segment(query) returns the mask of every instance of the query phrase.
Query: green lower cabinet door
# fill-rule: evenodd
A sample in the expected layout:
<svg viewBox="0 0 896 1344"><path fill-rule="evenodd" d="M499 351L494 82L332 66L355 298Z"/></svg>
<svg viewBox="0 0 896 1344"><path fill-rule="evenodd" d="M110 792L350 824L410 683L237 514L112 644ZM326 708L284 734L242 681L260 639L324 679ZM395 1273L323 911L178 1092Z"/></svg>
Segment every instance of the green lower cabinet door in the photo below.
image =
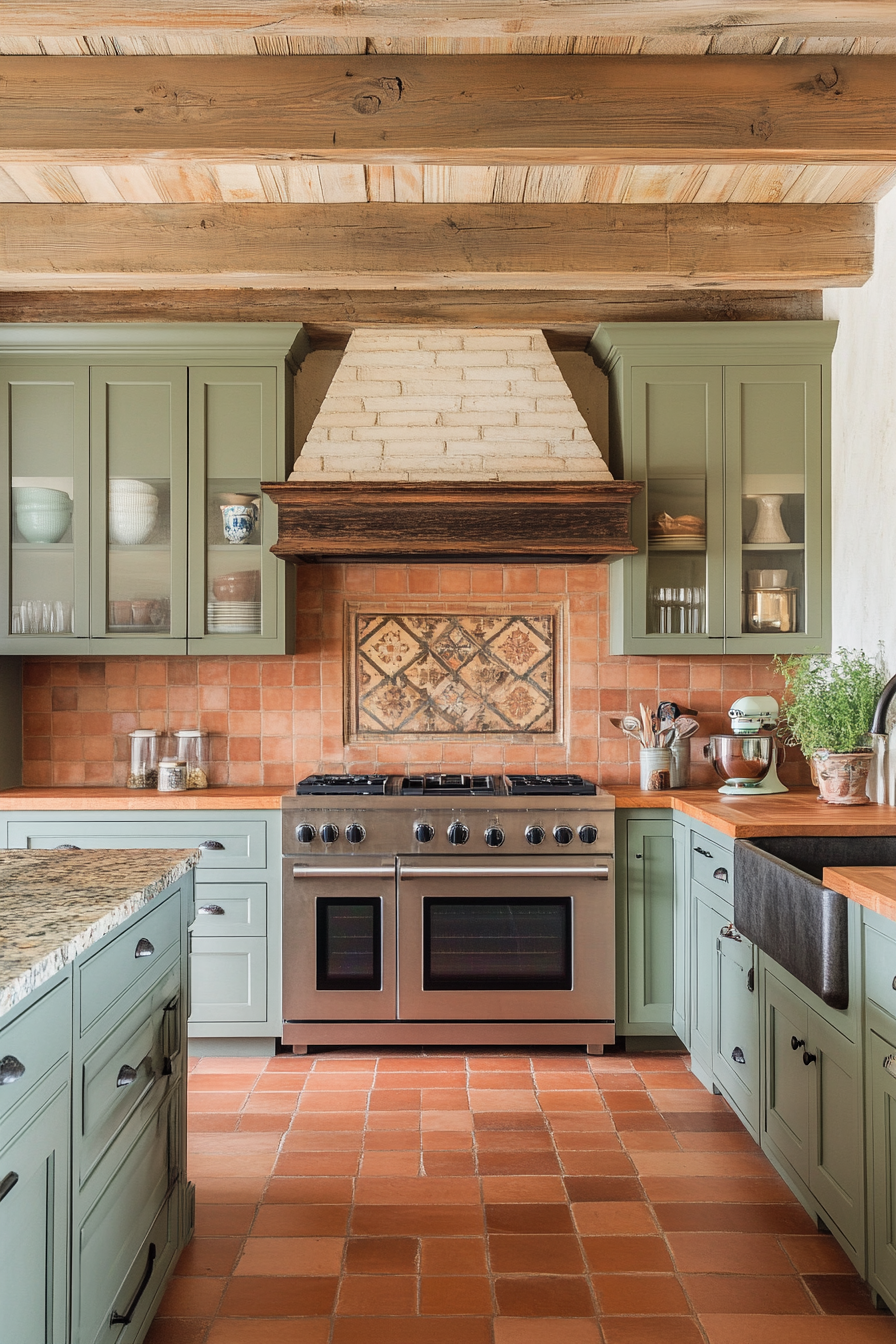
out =
<svg viewBox="0 0 896 1344"><path fill-rule="evenodd" d="M685 1046L690 1047L690 897L688 827L673 820L673 989L672 1022L674 1031Z"/></svg>
<svg viewBox="0 0 896 1344"><path fill-rule="evenodd" d="M714 1009L718 930L720 926L720 918L706 894L695 883L692 887L692 912L691 1022L690 1043L692 1067L696 1077L707 1087L712 1087L712 1069L714 1049Z"/></svg>
<svg viewBox="0 0 896 1344"><path fill-rule="evenodd" d="M805 1184L809 1185L810 1155L810 1068L803 1064L802 1054L807 1047L809 1008L777 980L766 968L764 974L765 1018L765 1106L763 1138Z"/></svg>
<svg viewBox="0 0 896 1344"><path fill-rule="evenodd" d="M673 979L673 848L670 819L644 820L634 818L627 823L627 897L626 920L627 948L627 1025L636 1034L671 1034Z"/></svg>
<svg viewBox="0 0 896 1344"><path fill-rule="evenodd" d="M69 1189L69 1096L67 1088L46 1106L0 1151L0 1337L12 1344L66 1344Z"/></svg>
<svg viewBox="0 0 896 1344"><path fill-rule="evenodd" d="M729 924L722 924L717 940L717 992L713 1069L714 1077L738 1111L751 1133L759 1139L759 1017L755 978L753 945Z"/></svg>
<svg viewBox="0 0 896 1344"><path fill-rule="evenodd" d="M263 938L215 937L198 937L193 935L191 956L191 1024L222 1022L261 1022L267 1019L267 940Z"/></svg>
<svg viewBox="0 0 896 1344"><path fill-rule="evenodd" d="M869 1250L869 1276L873 1285L884 1297L891 1310L896 1311L896 1047L873 1032L869 1035L868 1066L870 1073L870 1123L871 1137L868 1187L871 1204L869 1224L871 1239Z"/></svg>
<svg viewBox="0 0 896 1344"><path fill-rule="evenodd" d="M861 1046L851 1042L816 1013L809 1008L808 1047L805 1057L801 1051L799 1060L810 1059L803 1067L809 1076L814 1105L810 1110L809 1189L825 1212L826 1221L833 1222L857 1252L861 1253L864 1245L864 1213L863 1112L861 1074Z"/></svg>

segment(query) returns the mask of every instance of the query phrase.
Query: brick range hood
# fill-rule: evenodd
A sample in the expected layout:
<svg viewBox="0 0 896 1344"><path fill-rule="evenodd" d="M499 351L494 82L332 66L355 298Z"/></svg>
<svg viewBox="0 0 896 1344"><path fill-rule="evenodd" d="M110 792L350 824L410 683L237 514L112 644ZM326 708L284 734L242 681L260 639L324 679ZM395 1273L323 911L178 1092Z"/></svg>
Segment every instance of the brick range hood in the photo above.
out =
<svg viewBox="0 0 896 1344"><path fill-rule="evenodd" d="M356 328L288 481L262 486L279 508L279 537L273 553L291 561L517 561L587 562L636 552L630 540L630 506L641 485L614 481L540 329Z"/></svg>

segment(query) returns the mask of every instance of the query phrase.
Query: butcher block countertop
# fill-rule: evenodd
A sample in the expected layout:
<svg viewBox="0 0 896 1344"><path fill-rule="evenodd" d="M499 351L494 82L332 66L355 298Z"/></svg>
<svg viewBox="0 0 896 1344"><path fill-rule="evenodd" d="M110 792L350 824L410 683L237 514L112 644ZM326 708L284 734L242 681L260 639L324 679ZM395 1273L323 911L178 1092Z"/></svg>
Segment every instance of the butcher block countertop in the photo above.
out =
<svg viewBox="0 0 896 1344"><path fill-rule="evenodd" d="M845 806L817 802L817 791L809 788L753 799L741 799L719 794L715 789L691 789L649 793L633 786L611 786L606 791L613 794L618 808L670 808L734 838L746 838L766 836L807 836L818 835L867 836L896 834L896 808L871 804L864 806Z"/></svg>
<svg viewBox="0 0 896 1344"><path fill-rule="evenodd" d="M191 811L214 810L279 810L284 791L282 787L270 786L221 787L175 793L101 786L78 787L14 788L0 791L0 811L118 811L176 810Z"/></svg>
<svg viewBox="0 0 896 1344"><path fill-rule="evenodd" d="M851 866L838 868L834 867L823 869L823 882L825 887L838 892L868 909L889 919L896 920L896 867Z"/></svg>

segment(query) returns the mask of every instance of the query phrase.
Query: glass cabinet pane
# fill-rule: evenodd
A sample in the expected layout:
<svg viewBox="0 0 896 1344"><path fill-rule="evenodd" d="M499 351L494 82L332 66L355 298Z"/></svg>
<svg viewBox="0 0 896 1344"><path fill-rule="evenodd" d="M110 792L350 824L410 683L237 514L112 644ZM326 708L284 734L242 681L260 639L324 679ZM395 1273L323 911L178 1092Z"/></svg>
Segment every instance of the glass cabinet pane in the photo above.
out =
<svg viewBox="0 0 896 1344"><path fill-rule="evenodd" d="M648 593L647 632L651 634L703 635L707 632L706 603L706 478L702 475L689 478L649 478L648 551Z"/></svg>

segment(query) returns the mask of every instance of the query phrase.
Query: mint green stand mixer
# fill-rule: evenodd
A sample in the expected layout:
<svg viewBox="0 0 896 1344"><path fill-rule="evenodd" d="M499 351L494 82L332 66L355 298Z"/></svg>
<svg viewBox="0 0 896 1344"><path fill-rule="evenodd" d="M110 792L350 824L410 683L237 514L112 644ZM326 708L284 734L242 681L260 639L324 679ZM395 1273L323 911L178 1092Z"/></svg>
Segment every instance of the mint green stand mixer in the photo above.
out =
<svg viewBox="0 0 896 1344"><path fill-rule="evenodd" d="M733 733L712 735L704 751L705 758L711 762L716 773L724 782L718 791L727 796L760 797L789 791L777 776L777 740L775 735L780 715L780 705L771 695L739 697L728 711Z"/></svg>

